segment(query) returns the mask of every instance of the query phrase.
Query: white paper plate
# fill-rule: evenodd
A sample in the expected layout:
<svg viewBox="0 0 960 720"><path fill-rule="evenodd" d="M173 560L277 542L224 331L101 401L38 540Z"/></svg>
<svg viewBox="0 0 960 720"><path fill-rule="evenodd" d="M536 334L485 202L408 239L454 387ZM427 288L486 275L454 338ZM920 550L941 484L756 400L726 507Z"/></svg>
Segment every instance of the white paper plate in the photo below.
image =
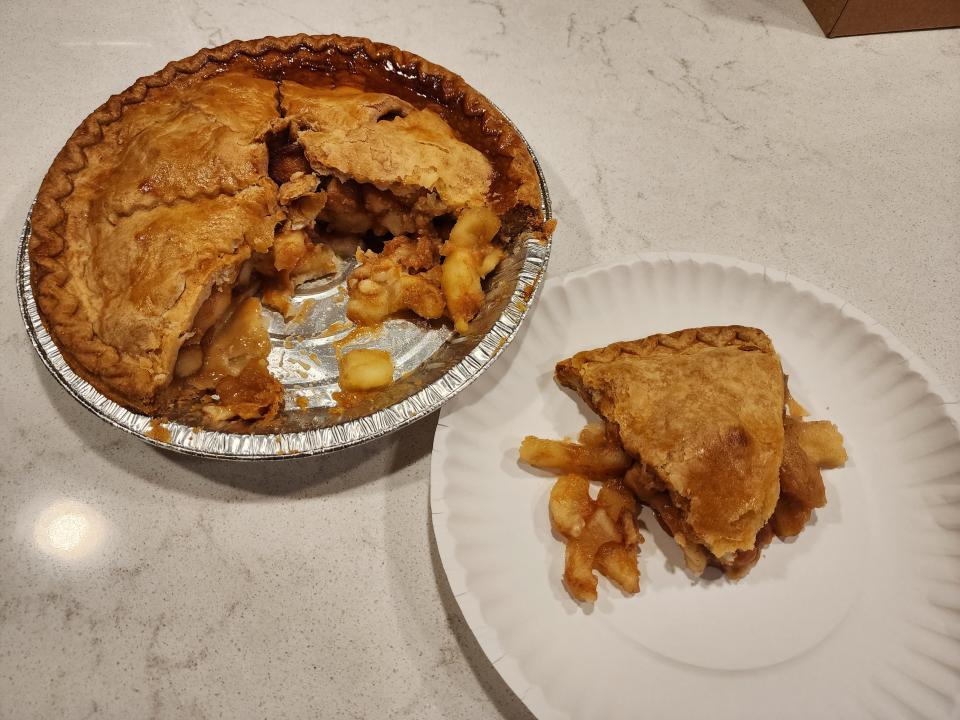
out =
<svg viewBox="0 0 960 720"><path fill-rule="evenodd" d="M495 367L444 409L435 440L431 480L432 524L445 570L462 612L489 658L517 695L541 718L956 718L960 712L960 440L955 403L926 366L882 327L835 296L782 273L726 257L655 253L549 280L527 332ZM780 352L793 394L818 418L828 418L840 426L850 458L846 468L824 472L829 504L793 543L773 542L756 568L739 584L720 579L695 582L679 567L679 553L646 512L647 540L641 551L641 594L628 598L601 577L598 602L592 607L575 604L562 586L563 545L552 536L546 506L552 480L517 466L517 449L522 436L574 437L590 412L553 382L554 362L577 351L654 333L712 324L742 324L764 328Z"/></svg>

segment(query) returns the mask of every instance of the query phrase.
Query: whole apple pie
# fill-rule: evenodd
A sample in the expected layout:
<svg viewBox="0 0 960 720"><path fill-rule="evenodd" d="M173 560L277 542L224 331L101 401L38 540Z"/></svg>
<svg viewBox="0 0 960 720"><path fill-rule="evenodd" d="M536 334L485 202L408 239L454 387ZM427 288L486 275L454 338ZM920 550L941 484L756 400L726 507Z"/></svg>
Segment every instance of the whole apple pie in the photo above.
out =
<svg viewBox="0 0 960 720"><path fill-rule="evenodd" d="M296 286L335 272L342 257L354 257L358 264L347 280L347 317L358 325L374 325L397 313L450 323L465 334L484 303L483 279L497 266L511 242L546 232L536 166L523 140L499 111L455 74L391 46L355 38L306 35L231 43L175 62L111 98L84 121L58 155L44 179L34 208L30 256L34 289L43 322L73 369L108 397L132 409L154 415L193 417L196 423L213 429L248 430L272 419L283 407L283 389L268 371L270 344L261 306L288 315Z"/></svg>

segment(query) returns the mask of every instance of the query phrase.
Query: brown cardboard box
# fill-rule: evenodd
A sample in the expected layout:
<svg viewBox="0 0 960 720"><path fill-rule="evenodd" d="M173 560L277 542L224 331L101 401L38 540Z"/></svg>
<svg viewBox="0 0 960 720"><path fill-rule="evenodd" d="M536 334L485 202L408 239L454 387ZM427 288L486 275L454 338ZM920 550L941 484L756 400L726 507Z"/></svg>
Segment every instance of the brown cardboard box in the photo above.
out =
<svg viewBox="0 0 960 720"><path fill-rule="evenodd" d="M804 0L826 36L831 38L844 36L912 30L954 27L960 26L960 0Z"/></svg>

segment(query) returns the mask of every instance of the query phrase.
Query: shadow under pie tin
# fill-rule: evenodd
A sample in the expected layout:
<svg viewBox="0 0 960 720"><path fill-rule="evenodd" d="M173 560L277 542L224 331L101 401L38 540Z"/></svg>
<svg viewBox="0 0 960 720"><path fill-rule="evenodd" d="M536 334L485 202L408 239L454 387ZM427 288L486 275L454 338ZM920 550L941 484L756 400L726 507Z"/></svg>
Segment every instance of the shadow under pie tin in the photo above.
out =
<svg viewBox="0 0 960 720"><path fill-rule="evenodd" d="M264 429L248 434L210 430L133 411L111 400L73 370L44 325L34 293L30 263L31 208L21 234L17 265L18 300L28 335L47 369L73 397L98 417L148 443L188 455L215 459L260 460L313 456L338 450L381 437L431 414L482 374L515 336L541 286L551 248L549 233L522 232L507 245L505 257L485 281L486 302L466 335L455 334L448 323L392 318L376 328L355 328L346 319L346 279L356 262L351 259L343 261L336 275L302 285L293 298L289 322L275 312L265 311L272 347L268 360L270 371L284 387L285 410ZM396 381L351 407L338 405L333 396L338 387L338 352L357 348L374 348L389 351L394 363ZM518 130L510 123L529 153L538 176L543 221L552 219L549 196L540 163Z"/></svg>

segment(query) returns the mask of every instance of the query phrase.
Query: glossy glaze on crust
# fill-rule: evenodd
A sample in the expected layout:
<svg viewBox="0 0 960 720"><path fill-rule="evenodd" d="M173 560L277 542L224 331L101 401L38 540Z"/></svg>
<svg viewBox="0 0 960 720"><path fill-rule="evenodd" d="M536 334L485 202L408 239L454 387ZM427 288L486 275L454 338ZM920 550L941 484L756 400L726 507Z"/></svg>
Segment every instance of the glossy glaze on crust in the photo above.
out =
<svg viewBox="0 0 960 720"><path fill-rule="evenodd" d="M538 230L543 219L539 214L539 191L534 164L521 140L498 111L457 76L414 55L387 46L353 38L297 36L231 43L173 63L154 75L138 80L131 88L114 97L87 118L58 155L45 178L34 211L30 255L34 287L45 322L74 369L113 399L148 411L152 410L145 397L132 397L122 381L104 385L118 365L115 348L100 342L77 297L67 288L70 272L63 262L64 246L71 242L69 199L102 142L118 119L136 113L137 107L147 96L152 100L170 88L182 90L234 70L278 83L283 78L307 79L318 84L351 84L372 89L382 87L420 107L437 107L460 136L483 151L497 170L491 195L496 207L517 220L513 229ZM239 192L247 186L241 177L233 186L220 180L210 195ZM175 187L168 198L159 193L159 204L176 201ZM259 157L250 157L251 164L262 164ZM149 374L156 370L147 366L142 372ZM281 113L279 102L275 103L278 117Z"/></svg>

